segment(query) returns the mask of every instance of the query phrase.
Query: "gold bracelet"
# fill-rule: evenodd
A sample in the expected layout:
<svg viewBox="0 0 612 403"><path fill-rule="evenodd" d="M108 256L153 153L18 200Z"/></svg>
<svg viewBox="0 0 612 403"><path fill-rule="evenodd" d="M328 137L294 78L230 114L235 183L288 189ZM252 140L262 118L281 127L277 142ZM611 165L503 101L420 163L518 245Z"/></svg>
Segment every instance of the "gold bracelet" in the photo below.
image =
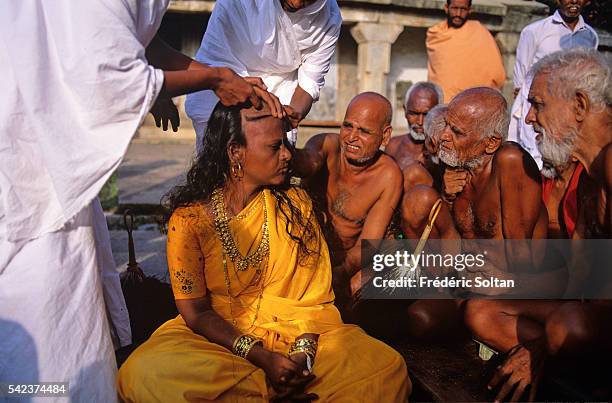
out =
<svg viewBox="0 0 612 403"><path fill-rule="evenodd" d="M289 357L300 353L304 353L306 357L306 362L308 371L312 372L315 357L318 345L317 341L306 338L295 340L295 342L291 345L288 354Z"/></svg>
<svg viewBox="0 0 612 403"><path fill-rule="evenodd" d="M310 357L310 358L314 360L316 353L318 345L316 341L310 339L304 338L303 339L299 339L294 342L289 349L288 356L291 356L299 353L303 353Z"/></svg>
<svg viewBox="0 0 612 403"><path fill-rule="evenodd" d="M294 349L300 348L304 348L312 350L316 353L317 347L318 349L318 345L317 341L307 338L297 339L290 347L290 352Z"/></svg>
<svg viewBox="0 0 612 403"><path fill-rule="evenodd" d="M232 352L236 355L242 358L246 358L251 349L257 344L263 346L263 341L250 335L244 335L237 337L233 344L232 348Z"/></svg>

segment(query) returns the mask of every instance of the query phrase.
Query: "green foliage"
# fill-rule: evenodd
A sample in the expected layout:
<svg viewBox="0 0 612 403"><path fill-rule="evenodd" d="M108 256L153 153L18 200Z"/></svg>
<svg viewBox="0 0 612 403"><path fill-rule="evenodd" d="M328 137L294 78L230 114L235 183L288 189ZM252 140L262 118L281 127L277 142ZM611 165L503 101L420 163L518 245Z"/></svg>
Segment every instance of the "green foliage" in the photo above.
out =
<svg viewBox="0 0 612 403"><path fill-rule="evenodd" d="M118 193L117 176L116 172L111 175L111 176L102 188L99 194L99 198L103 209L108 210L116 208L118 205Z"/></svg>

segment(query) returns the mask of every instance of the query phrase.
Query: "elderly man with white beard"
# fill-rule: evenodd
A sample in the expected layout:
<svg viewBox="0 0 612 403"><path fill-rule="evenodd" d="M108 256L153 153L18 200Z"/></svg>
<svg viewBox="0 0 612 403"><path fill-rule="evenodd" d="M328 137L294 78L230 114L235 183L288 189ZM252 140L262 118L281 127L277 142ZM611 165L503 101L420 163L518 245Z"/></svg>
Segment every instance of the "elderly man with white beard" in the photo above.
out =
<svg viewBox="0 0 612 403"><path fill-rule="evenodd" d="M432 238L453 239L457 238L478 239L525 239L545 237L547 224L545 207L540 199L541 189L540 175L537 166L528 153L515 143L503 143L507 131L508 119L507 104L500 92L492 88L480 87L463 91L449 103L445 118L446 124L438 139L438 156L444 168L442 196L450 203L441 209L431 234ZM419 337L443 333L453 336L460 333L451 326L460 324L463 319L463 301L441 300L437 301L418 301L409 309L410 320L419 331ZM419 237L432 208L441 197L432 187L417 186L405 196L402 205L402 228L409 238ZM533 267L529 246L525 243L520 249L515 242L505 251L491 250L486 260L496 263L500 271L513 272ZM479 311L468 310L469 315L473 315ZM479 304L478 299L468 302L468 308L472 302ZM483 305L496 302L483 300ZM534 197L524 197L527 193Z"/></svg>
<svg viewBox="0 0 612 403"><path fill-rule="evenodd" d="M423 185L434 188L440 192L442 181L442 171L439 160L438 151L439 137L446 125L445 118L447 108L447 104L439 104L432 108L427 114L423 123L423 134L424 138L422 156L423 160L413 160L402 169L403 177L403 181L404 199L412 189L418 185ZM413 207L411 202L407 204L404 200L402 203L402 210L409 209Z"/></svg>
<svg viewBox="0 0 612 403"><path fill-rule="evenodd" d="M531 71L533 79L529 94L530 109L525 121L534 127L545 168L543 172L546 176L556 178L553 191L563 194L555 202L547 203L549 214L555 218L559 215L566 220L569 216L568 200L574 192L574 223L565 222L566 235L573 239L610 238L612 217L612 77L610 60L593 50L574 49L553 53L540 60ZM555 301L498 301L493 305L481 302L469 305L472 313L471 329L477 337L500 351L511 352L490 383L493 388L507 378L496 399L502 399L517 386L512 399L518 399L530 384L530 397L533 401L545 361L550 359L592 362L598 360L606 364L612 356L611 323L612 300ZM581 261L577 267L582 271L578 277L592 284L597 281L601 292L609 296L612 292L612 284L597 278L597 270L587 261ZM571 271L566 290L571 293L577 286Z"/></svg>
<svg viewBox="0 0 612 403"><path fill-rule="evenodd" d="M612 184L612 133L610 60L594 51L582 49L556 52L535 65L532 73L534 80L528 97L532 106L526 118L526 122L533 125L544 165L543 174L548 177L556 177L573 165L576 165L573 176L576 183L572 190L577 190L579 209L574 238L609 238L612 232L611 225L612 209L610 199ZM569 85L562 79L568 79Z"/></svg>
<svg viewBox="0 0 612 403"><path fill-rule="evenodd" d="M424 129L424 123L426 116L431 109L443 102L444 97L441 88L436 84L429 82L417 82L410 87L406 93L404 104L405 117L408 124L409 132L403 135L397 136L392 138L385 150L387 154L394 158L402 170L415 161L424 163L426 158L425 153L424 144L426 137Z"/></svg>

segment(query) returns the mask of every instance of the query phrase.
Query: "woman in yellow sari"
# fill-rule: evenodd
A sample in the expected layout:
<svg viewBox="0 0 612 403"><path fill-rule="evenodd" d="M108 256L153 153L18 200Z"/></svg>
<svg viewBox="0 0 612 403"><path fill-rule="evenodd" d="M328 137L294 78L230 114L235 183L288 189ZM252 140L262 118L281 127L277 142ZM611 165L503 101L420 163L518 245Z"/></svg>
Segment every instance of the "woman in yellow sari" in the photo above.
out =
<svg viewBox="0 0 612 403"><path fill-rule="evenodd" d="M235 401L300 401L367 402L406 402L411 387L403 358L392 348L366 335L359 327L343 324L334 303L328 250L312 210L311 200L301 189L287 185L291 157L282 121L272 116L270 110L230 108L218 104L211 118L200 155L188 173L186 184L174 189L166 199L171 215L168 225L167 256L173 290L180 315L161 326L150 339L134 351L119 371L118 388L121 398L128 402Z"/></svg>

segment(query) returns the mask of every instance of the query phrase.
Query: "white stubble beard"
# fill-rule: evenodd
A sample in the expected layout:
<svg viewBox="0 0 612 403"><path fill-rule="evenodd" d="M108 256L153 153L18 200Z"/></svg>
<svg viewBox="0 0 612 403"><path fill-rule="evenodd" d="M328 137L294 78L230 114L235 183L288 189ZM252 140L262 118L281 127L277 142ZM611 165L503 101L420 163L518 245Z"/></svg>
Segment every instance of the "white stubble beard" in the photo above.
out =
<svg viewBox="0 0 612 403"><path fill-rule="evenodd" d="M553 179L560 176L560 174L570 163L572 153L576 139L578 134L575 128L568 129L569 134L563 137L562 141L557 141L547 134L545 128L534 123L534 130L541 135L541 140L537 141L538 148L542 156L543 166L541 172L545 177Z"/></svg>

